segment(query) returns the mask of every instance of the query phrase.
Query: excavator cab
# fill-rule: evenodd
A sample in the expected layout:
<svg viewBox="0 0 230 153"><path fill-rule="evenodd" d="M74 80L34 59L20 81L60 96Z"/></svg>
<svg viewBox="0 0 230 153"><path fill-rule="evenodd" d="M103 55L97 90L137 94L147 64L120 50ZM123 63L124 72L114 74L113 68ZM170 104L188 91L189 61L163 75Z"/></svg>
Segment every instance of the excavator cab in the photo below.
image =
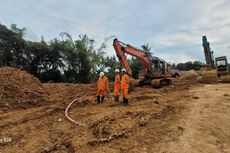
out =
<svg viewBox="0 0 230 153"><path fill-rule="evenodd" d="M166 62L164 62L166 61L157 57L153 56L153 58L151 60L152 65L152 69L153 73L158 73L162 76L163 75L168 75L169 73L170 65Z"/></svg>
<svg viewBox="0 0 230 153"><path fill-rule="evenodd" d="M217 57L215 58L216 66L217 71L218 75L219 76L227 74L229 69L228 70L228 66L227 57L225 56L220 56L222 57Z"/></svg>

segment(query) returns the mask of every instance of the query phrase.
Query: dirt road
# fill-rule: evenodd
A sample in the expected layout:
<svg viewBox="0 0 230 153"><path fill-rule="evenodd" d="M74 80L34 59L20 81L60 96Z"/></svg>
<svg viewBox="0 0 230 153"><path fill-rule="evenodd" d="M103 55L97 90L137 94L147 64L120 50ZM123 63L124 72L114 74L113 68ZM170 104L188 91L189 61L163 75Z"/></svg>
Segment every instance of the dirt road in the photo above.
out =
<svg viewBox="0 0 230 153"><path fill-rule="evenodd" d="M181 113L176 122L172 124L170 128L175 129L177 128L181 130L180 135L176 139L170 140L170 136L166 136L160 143L156 145L156 152L173 153L179 153L177 152L186 153L230 153L230 84L219 84L217 85L205 85L201 87L194 87L189 90L190 94L193 95L192 99L188 101L183 100L179 102L185 104L185 109Z"/></svg>
<svg viewBox="0 0 230 153"><path fill-rule="evenodd" d="M226 84L210 85L202 85L182 80L175 80L172 86L159 89L153 89L149 87L136 88L130 93L129 106L125 107L121 104L114 106L112 95L107 96L104 103L97 105L95 101L95 84L83 85L85 84L42 84L38 82L32 86L23 84L23 80L32 77L17 71L14 74L19 77L16 84L12 77L1 89L1 106L5 108L0 110L0 152L15 153L57 153L91 152L98 153L137 153L141 152L152 153L188 153L192 152L197 153L203 152L207 153L228 153L230 146L230 85ZM88 127L78 126L68 121L64 115L65 109L71 101L86 94L88 96L83 100L73 104L69 111L69 115L75 120L87 125ZM7 77L1 77L4 83Z"/></svg>

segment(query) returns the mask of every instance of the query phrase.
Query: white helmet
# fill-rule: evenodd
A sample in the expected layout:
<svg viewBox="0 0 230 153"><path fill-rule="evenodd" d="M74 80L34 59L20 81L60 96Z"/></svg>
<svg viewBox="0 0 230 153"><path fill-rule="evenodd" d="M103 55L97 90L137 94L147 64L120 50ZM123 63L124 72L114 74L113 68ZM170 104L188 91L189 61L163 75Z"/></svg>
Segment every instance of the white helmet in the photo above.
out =
<svg viewBox="0 0 230 153"><path fill-rule="evenodd" d="M119 73L119 69L115 69L115 72Z"/></svg>
<svg viewBox="0 0 230 153"><path fill-rule="evenodd" d="M126 72L126 69L124 68L120 71L125 72Z"/></svg>
<svg viewBox="0 0 230 153"><path fill-rule="evenodd" d="M104 72L100 72L99 76L104 76Z"/></svg>

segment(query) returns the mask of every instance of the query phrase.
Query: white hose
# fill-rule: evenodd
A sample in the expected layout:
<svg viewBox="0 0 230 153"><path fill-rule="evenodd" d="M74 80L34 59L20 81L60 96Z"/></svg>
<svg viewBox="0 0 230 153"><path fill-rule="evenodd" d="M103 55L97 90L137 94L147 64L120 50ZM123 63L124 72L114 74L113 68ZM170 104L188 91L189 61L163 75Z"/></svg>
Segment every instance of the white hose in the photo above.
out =
<svg viewBox="0 0 230 153"><path fill-rule="evenodd" d="M86 95L83 96L72 101L67 107L65 111L65 115L69 121L76 124L80 126L87 126L87 125L76 121L69 117L68 112L68 110L73 103L77 101L79 101L86 97Z"/></svg>

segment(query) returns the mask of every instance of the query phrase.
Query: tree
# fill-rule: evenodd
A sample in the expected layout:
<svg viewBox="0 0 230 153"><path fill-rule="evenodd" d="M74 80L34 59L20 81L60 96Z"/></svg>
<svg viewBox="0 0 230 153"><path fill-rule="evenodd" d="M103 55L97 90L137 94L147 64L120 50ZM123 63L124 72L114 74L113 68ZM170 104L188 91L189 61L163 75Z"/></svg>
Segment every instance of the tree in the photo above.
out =
<svg viewBox="0 0 230 153"><path fill-rule="evenodd" d="M103 62L104 58L103 57L103 47L98 48L100 49L95 49L94 42L96 42L92 39L91 39L86 35L81 35L79 36L80 40L73 41L69 34L68 39L64 40L64 44L65 43L67 48L64 52L65 57L67 65L68 65L66 69L64 70L66 78L67 78L67 82L88 83L96 79L98 71Z"/></svg>
<svg viewBox="0 0 230 153"><path fill-rule="evenodd" d="M200 70L204 65L205 64L199 61L194 61L193 66L194 64L193 69L196 70Z"/></svg>
<svg viewBox="0 0 230 153"><path fill-rule="evenodd" d="M132 70L132 77L136 79L138 78L140 73L144 66L141 62L140 59L133 57L129 60L129 63ZM150 50L151 50L151 48L148 43L141 46L141 47L144 52L148 57L150 59L151 59L153 55L152 54Z"/></svg>
<svg viewBox="0 0 230 153"><path fill-rule="evenodd" d="M86 35L79 35L79 38L77 40L73 40L70 34L63 31L58 38L55 38L48 42L45 41L44 37L41 36L41 41L39 42L27 41L23 39L25 28L18 28L14 23L9 29L5 26L0 24L0 66L10 66L23 69L36 76L43 82L53 81L57 82L88 83L96 80L100 71L105 71L107 76L112 80L114 79L114 70L117 68L121 69L120 63L116 60L115 56L105 56L105 49L106 49L108 40L115 36L112 36L105 38L103 43L97 48L95 46L95 40L91 39ZM137 78L140 71L141 66L141 62L135 58L131 58L129 61L132 69L134 77ZM151 47L147 44L141 46L148 56L152 55L150 51Z"/></svg>
<svg viewBox="0 0 230 153"><path fill-rule="evenodd" d="M136 79L138 79L140 71L142 70L143 66L143 65L140 61L140 60L134 57L132 57L129 61L130 66L132 70L132 77Z"/></svg>
<svg viewBox="0 0 230 153"><path fill-rule="evenodd" d="M25 28L19 29L21 28L17 28L17 27L15 24L11 25L11 29L9 29L5 26L0 24L0 44L1 42L0 49L0 55L1 63L0 61L1 66L8 66L19 67L23 67L24 57L24 52L25 42L23 38L22 39Z"/></svg>
<svg viewBox="0 0 230 153"><path fill-rule="evenodd" d="M200 70L203 66L205 64L199 61L197 61L191 62L193 61L188 61L190 62L182 63L177 64L176 68L180 70L187 70L185 71L193 69L196 70Z"/></svg>
<svg viewBox="0 0 230 153"><path fill-rule="evenodd" d="M171 64L171 68L176 69L176 65L177 64L173 63Z"/></svg>
<svg viewBox="0 0 230 153"><path fill-rule="evenodd" d="M75 42L77 55L78 59L77 57L78 66L77 69L78 67L78 71L77 82L80 83L86 83L90 82L90 61L89 57L90 49L88 45L88 41L86 37L83 37L82 40L79 40Z"/></svg>
<svg viewBox="0 0 230 153"><path fill-rule="evenodd" d="M50 42L49 46L44 40L41 40L40 44L44 50L46 52L43 52L44 58L41 62L42 62L42 69L40 73L40 79L43 81L47 82L53 80L51 81L57 82L61 82L64 80L62 72L64 68L65 63L64 65L63 54L63 49L62 45L58 39L54 39Z"/></svg>
<svg viewBox="0 0 230 153"><path fill-rule="evenodd" d="M106 71L106 75L110 80L114 80L115 78L115 69L121 69L121 66L119 62L117 61L115 56L109 57L108 55L104 60L104 68L107 72Z"/></svg>
<svg viewBox="0 0 230 153"><path fill-rule="evenodd" d="M150 51L152 47L150 47L148 43L145 44L141 46L141 47L145 54L150 58L152 58L152 56L153 56L151 51Z"/></svg>
<svg viewBox="0 0 230 153"><path fill-rule="evenodd" d="M46 43L42 42L35 42L27 41L26 44L25 52L27 61L25 67L25 69L31 73L36 76L43 81L43 80L41 77L41 73L43 73L49 70L49 60L50 49L48 45Z"/></svg>

